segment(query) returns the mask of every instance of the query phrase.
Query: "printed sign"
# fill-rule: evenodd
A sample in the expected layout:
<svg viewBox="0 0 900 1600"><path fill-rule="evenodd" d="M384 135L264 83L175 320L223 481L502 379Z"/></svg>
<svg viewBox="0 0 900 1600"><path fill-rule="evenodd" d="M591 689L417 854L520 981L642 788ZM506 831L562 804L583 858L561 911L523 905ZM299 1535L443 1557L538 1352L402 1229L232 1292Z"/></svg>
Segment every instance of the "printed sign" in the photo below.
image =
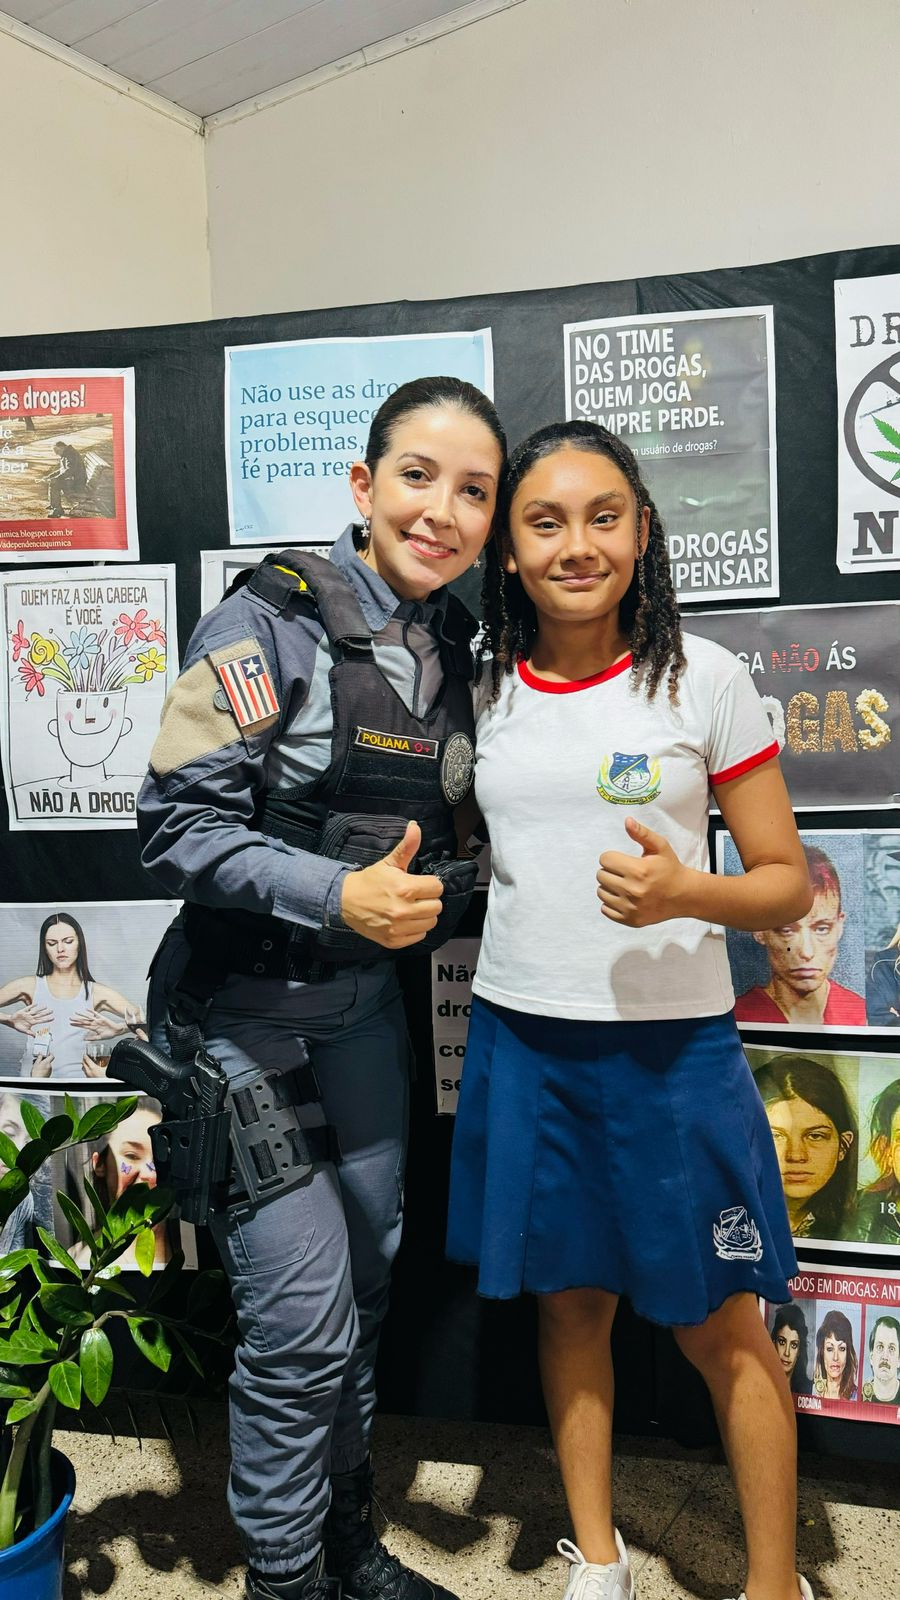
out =
<svg viewBox="0 0 900 1600"><path fill-rule="evenodd" d="M745 1047L774 1139L792 1234L798 1242L812 1241L820 1248L900 1257L900 1055L860 1055L819 1050Z"/></svg>
<svg viewBox="0 0 900 1600"><path fill-rule="evenodd" d="M838 407L838 507L837 566L842 573L900 569L900 274L835 281L835 319Z"/></svg>
<svg viewBox="0 0 900 1600"><path fill-rule="evenodd" d="M793 806L805 810L849 810L898 805L900 797L900 602L887 601L856 605L833 605L693 614L684 620L686 632L717 641L746 663L771 720Z"/></svg>
<svg viewBox="0 0 900 1600"><path fill-rule="evenodd" d="M771 306L729 310L647 314L568 324L564 326L566 417L592 420L625 439L635 453L665 526L676 591L681 602L778 595L778 570L773 315Z"/></svg>
<svg viewBox="0 0 900 1600"><path fill-rule="evenodd" d="M6 661L0 717L0 739L8 793L10 830L133 828L136 796L146 771L165 696L176 675L174 565L137 568L71 571L57 576L42 570L0 576L0 600Z"/></svg>
<svg viewBox="0 0 900 1600"><path fill-rule="evenodd" d="M491 330L471 332L310 340L227 347L225 351L226 462L230 536L233 544L267 544L279 549L303 534L333 543L355 511L347 482L350 465L364 455L370 424L381 403L403 383L427 375L449 375L465 379L491 396L493 387Z"/></svg>
<svg viewBox="0 0 900 1600"><path fill-rule="evenodd" d="M134 369L14 371L0 375L0 562L139 559L134 476Z"/></svg>
<svg viewBox="0 0 900 1600"><path fill-rule="evenodd" d="M804 1263L789 1285L793 1298L785 1307L764 1303L764 1315L798 1414L812 1413L852 1420L893 1424L900 1422L900 1272L837 1269Z"/></svg>
<svg viewBox="0 0 900 1600"><path fill-rule="evenodd" d="M477 938L451 939L432 955L432 1020L438 1114L456 1114L472 999L472 985L480 944Z"/></svg>

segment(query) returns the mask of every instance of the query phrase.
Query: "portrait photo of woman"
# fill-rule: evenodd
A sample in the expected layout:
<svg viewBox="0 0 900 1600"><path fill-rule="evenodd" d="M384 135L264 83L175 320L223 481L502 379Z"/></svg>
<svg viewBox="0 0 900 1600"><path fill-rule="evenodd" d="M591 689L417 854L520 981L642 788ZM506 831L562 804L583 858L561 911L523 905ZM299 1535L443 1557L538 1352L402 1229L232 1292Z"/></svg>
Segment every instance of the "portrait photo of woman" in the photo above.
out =
<svg viewBox="0 0 900 1600"><path fill-rule="evenodd" d="M900 1076L884 1087L874 1100L869 1117L869 1134L868 1155L880 1176L862 1189L857 1198L857 1240L871 1245L900 1246Z"/></svg>
<svg viewBox="0 0 900 1600"><path fill-rule="evenodd" d="M812 1393L812 1384L809 1372L809 1335L806 1317L800 1305L796 1301L774 1308L771 1330L771 1337L792 1393L806 1395Z"/></svg>
<svg viewBox="0 0 900 1600"><path fill-rule="evenodd" d="M151 1140L152 1129L162 1121L162 1107L156 1099L142 1095L131 1114L100 1140L70 1149L59 1160L64 1163L62 1181L56 1186L65 1190L92 1224L93 1211L85 1185L85 1179L92 1185L105 1209L109 1209L133 1184L140 1183L156 1189L157 1175ZM180 1245L191 1263L195 1264L193 1233L171 1215L153 1228L155 1239L154 1270L163 1268ZM59 1213L56 1234L78 1266L86 1270L90 1263L86 1246L75 1237L68 1223ZM117 1264L124 1270L135 1269L136 1263L133 1245L119 1257ZM77 1101L82 1114L94 1101Z"/></svg>
<svg viewBox="0 0 900 1600"><path fill-rule="evenodd" d="M858 1360L851 1323L846 1313L832 1308L825 1315L817 1331L813 1388L816 1395L824 1399L837 1400L850 1400L856 1397L857 1388Z"/></svg>
<svg viewBox="0 0 900 1600"><path fill-rule="evenodd" d="M749 1055L775 1143L793 1238L840 1241L853 1238L858 1158L858 1123L848 1093L836 1072L822 1060L788 1052L771 1056L762 1066L756 1063L762 1052L750 1050Z"/></svg>

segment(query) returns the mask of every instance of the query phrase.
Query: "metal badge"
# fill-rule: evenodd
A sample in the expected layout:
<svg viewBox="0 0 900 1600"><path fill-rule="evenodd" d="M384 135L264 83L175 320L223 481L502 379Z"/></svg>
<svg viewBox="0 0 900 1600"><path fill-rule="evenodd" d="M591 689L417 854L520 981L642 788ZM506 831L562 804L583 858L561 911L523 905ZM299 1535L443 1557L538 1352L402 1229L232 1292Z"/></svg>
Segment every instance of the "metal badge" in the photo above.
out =
<svg viewBox="0 0 900 1600"><path fill-rule="evenodd" d="M473 745L466 734L459 732L450 736L446 743L442 760L440 776L442 792L448 804L455 806L465 798L471 786L474 771L475 755Z"/></svg>

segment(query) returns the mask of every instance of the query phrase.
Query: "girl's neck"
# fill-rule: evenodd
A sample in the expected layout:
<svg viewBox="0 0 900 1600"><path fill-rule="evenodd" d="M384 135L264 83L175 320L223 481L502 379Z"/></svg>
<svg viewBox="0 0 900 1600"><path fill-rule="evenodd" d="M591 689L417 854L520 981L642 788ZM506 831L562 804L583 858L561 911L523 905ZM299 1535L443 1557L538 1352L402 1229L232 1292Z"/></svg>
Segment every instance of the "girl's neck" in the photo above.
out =
<svg viewBox="0 0 900 1600"><path fill-rule="evenodd" d="M630 647L630 640L620 629L618 611L608 616L582 623L540 616L538 630L530 655L530 663L534 671L543 676L570 681L577 681L602 673L626 655Z"/></svg>
<svg viewBox="0 0 900 1600"><path fill-rule="evenodd" d="M76 970L65 973L60 973L54 969L46 978L47 985L50 992L61 998L75 994L83 987L81 978Z"/></svg>

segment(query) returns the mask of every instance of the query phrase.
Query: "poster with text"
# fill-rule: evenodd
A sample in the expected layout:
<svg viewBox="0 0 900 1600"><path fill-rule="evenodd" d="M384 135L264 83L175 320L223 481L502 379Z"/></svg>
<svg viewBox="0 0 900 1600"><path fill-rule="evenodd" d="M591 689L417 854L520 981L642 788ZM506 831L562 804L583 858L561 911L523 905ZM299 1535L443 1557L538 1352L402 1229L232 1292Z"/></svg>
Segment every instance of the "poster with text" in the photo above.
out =
<svg viewBox="0 0 900 1600"><path fill-rule="evenodd" d="M900 274L835 281L836 372L838 399L838 503L837 566L841 573L900 569Z"/></svg>
<svg viewBox="0 0 900 1600"><path fill-rule="evenodd" d="M681 602L771 596L779 593L773 320L772 306L730 310L648 314L568 324L564 327L566 417L593 420L624 439L633 450L665 526L676 592Z"/></svg>
<svg viewBox="0 0 900 1600"><path fill-rule="evenodd" d="M82 1270L89 1268L90 1252L59 1198L61 1193L80 1212L93 1232L97 1225L87 1186L89 1182L107 1209L136 1181L155 1189L157 1178L151 1140L152 1129L163 1120L160 1101L141 1095L132 1114L106 1135L57 1152L32 1176L29 1192L0 1229L0 1256L15 1249L44 1248L36 1229L41 1228L53 1235ZM66 1114L64 1091L32 1085L25 1093L18 1084L0 1084L0 1129L19 1150L30 1138L22 1113L23 1101L31 1105L46 1119ZM179 1248L184 1252L186 1267L197 1267L196 1239L193 1228L178 1219L177 1209L153 1229L155 1247L151 1270L162 1270ZM74 1095L72 1105L80 1120L93 1108L120 1097ZM138 1269L133 1245L117 1258L117 1267L125 1271ZM0 1162L0 1176L7 1170Z"/></svg>
<svg viewBox="0 0 900 1600"><path fill-rule="evenodd" d="M201 613L205 614L222 599L228 589L240 573L251 570L269 554L277 554L289 546L281 545L269 549L258 547L240 554L233 549L201 552ZM330 545L309 545L296 548L319 555L328 556Z"/></svg>
<svg viewBox="0 0 900 1600"><path fill-rule="evenodd" d="M77 569L56 575L45 570L0 575L0 592L6 665L0 709L0 745L7 788L10 830L134 828L136 796L145 775L165 696L177 674L175 566L149 566L141 568Z"/></svg>
<svg viewBox="0 0 900 1600"><path fill-rule="evenodd" d="M900 1256L900 1055L870 1055L755 1045L744 1047L767 1115L777 1153L792 1235L799 1242L813 1241L818 1248Z"/></svg>
<svg viewBox="0 0 900 1600"><path fill-rule="evenodd" d="M766 1323L792 1394L795 1411L860 1421L896 1424L900 1421L900 1272L858 1269L833 1269L823 1264L804 1264L789 1284L793 1299L784 1306L763 1303Z"/></svg>
<svg viewBox="0 0 900 1600"><path fill-rule="evenodd" d="M54 562L139 559L134 466L134 369L100 368L9 372L0 374L0 563L31 561Z"/></svg>
<svg viewBox="0 0 900 1600"><path fill-rule="evenodd" d="M900 833L881 830L800 830L813 899L806 916L781 927L751 933L727 928L726 941L736 999L735 1016L740 1027L783 1030L786 1026L815 1031L885 1034L900 1027L900 981L895 970L900 942ZM716 868L721 873L738 876L744 871L733 839L723 830L716 835Z"/></svg>
<svg viewBox="0 0 900 1600"><path fill-rule="evenodd" d="M771 720L793 807L808 810L847 810L896 806L900 801L900 602L886 601L855 605L832 605L692 614L685 619L685 631L716 641L746 663Z"/></svg>
<svg viewBox="0 0 900 1600"><path fill-rule="evenodd" d="M439 1114L456 1114L472 999L472 985L481 941L476 938L451 939L431 956L432 986L432 1022L437 1108Z"/></svg>
<svg viewBox="0 0 900 1600"><path fill-rule="evenodd" d="M107 1082L106 1071L113 1044L129 1035L146 1038L147 974L154 954L181 903L167 900L62 902L0 904L0 1077L27 1079L42 1088L60 1083L85 1087L87 1082Z"/></svg>
<svg viewBox="0 0 900 1600"><path fill-rule="evenodd" d="M267 544L278 549L299 539L333 542L356 514L347 481L350 465L364 454L370 423L380 404L403 383L422 376L447 374L469 381L490 396L493 391L492 342L489 328L471 332L309 340L225 347L225 434L230 537L233 544Z"/></svg>

